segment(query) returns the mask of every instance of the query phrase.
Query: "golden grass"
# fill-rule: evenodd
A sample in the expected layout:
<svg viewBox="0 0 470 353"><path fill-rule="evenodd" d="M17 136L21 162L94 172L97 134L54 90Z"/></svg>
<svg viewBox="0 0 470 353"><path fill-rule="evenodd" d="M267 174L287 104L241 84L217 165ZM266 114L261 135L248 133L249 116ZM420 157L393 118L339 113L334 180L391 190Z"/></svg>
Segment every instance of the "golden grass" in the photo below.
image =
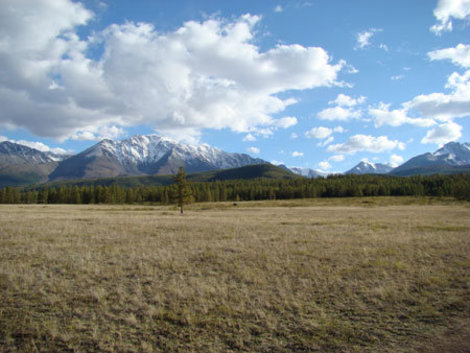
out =
<svg viewBox="0 0 470 353"><path fill-rule="evenodd" d="M0 206L0 351L43 352L135 352L182 351L186 352L273 351L408 352L470 351L470 209L468 203L432 202L427 199L376 198L255 202L204 204L191 205L183 217L173 207L153 206L112 206L90 205L72 206L14 205Z"/></svg>

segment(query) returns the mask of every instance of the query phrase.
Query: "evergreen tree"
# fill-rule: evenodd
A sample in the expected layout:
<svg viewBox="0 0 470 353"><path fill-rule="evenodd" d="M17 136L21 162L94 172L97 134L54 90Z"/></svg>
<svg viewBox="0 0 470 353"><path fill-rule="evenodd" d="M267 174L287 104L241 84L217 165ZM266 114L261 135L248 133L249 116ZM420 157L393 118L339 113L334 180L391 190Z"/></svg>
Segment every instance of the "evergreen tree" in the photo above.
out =
<svg viewBox="0 0 470 353"><path fill-rule="evenodd" d="M184 167L180 167L178 172L175 176L174 179L176 186L174 196L180 209L180 213L183 214L183 208L184 204L189 204L192 200L192 191L186 179L186 174L183 168Z"/></svg>

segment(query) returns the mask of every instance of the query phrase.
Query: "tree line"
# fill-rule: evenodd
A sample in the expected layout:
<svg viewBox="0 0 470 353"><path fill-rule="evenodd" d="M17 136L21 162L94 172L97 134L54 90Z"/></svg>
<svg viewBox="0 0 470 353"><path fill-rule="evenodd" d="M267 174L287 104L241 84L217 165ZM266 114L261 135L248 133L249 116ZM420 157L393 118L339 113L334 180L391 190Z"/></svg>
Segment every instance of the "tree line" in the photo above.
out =
<svg viewBox="0 0 470 353"><path fill-rule="evenodd" d="M371 175L333 175L323 178L267 179L263 178L247 180L234 180L188 183L189 193L193 201L198 202L235 201L337 197L384 196L448 196L470 201L470 174L461 174L457 175L441 175L402 177ZM157 203L168 204L176 202L178 190L176 184L165 186L141 186L127 187L114 184L109 186L79 185L64 185L56 187L44 186L24 188L5 187L0 190L0 203L59 204L90 204L97 203L110 204Z"/></svg>

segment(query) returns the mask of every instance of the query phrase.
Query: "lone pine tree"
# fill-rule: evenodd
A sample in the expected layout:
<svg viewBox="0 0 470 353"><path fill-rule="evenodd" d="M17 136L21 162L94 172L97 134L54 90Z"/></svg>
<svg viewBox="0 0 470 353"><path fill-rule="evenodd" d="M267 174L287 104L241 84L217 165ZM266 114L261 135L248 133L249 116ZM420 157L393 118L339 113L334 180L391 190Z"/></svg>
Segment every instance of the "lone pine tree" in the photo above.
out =
<svg viewBox="0 0 470 353"><path fill-rule="evenodd" d="M183 168L184 167L180 167L178 172L175 176L174 180L176 185L175 196L177 203L180 208L180 213L183 214L183 208L184 204L189 204L192 200L192 191L186 179L186 174Z"/></svg>

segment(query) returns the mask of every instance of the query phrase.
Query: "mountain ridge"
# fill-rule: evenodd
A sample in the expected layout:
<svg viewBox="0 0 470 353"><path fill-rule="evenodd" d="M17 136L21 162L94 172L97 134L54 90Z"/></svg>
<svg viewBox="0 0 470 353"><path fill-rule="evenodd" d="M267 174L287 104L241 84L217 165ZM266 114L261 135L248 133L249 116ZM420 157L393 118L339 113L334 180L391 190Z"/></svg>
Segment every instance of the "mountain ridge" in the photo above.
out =
<svg viewBox="0 0 470 353"><path fill-rule="evenodd" d="M234 168L252 164L263 164L268 162L261 159L252 157L246 154L229 153L207 145L192 145L180 143L157 135L150 135L144 136L136 135L131 138L119 141L103 140L80 153L60 163L57 168L50 176L50 180L62 179L111 177L137 175L159 175L176 173L180 166L184 167L187 173Z"/></svg>
<svg viewBox="0 0 470 353"><path fill-rule="evenodd" d="M420 171L425 170L427 174L437 173L441 171L445 172L452 169L459 170L463 168L464 172L467 165L470 171L470 143L449 142L431 154L430 152L413 157L390 172L393 175L407 176L416 174L420 174Z"/></svg>
<svg viewBox="0 0 470 353"><path fill-rule="evenodd" d="M387 164L378 163L374 163L369 161L364 160L360 162L355 166L344 173L345 174L386 174L395 169L391 166Z"/></svg>
<svg viewBox="0 0 470 353"><path fill-rule="evenodd" d="M266 161L243 154L226 152L208 145L192 145L179 143L173 140L155 135L136 135L130 138L119 141L105 139L79 153L61 160L61 156L39 150L12 142L4 141L0 143L0 187L29 185L48 181L108 178L174 174L180 166L183 166L188 174L210 171L233 170L229 173L236 173L235 169L249 165L270 164ZM401 176L421 174L426 175L440 173L446 174L459 173L470 173L470 143L449 142L432 153L426 153L413 157L395 169L383 164L363 161L343 174L387 174ZM312 169L279 165L282 170L304 177L325 177L329 174Z"/></svg>

